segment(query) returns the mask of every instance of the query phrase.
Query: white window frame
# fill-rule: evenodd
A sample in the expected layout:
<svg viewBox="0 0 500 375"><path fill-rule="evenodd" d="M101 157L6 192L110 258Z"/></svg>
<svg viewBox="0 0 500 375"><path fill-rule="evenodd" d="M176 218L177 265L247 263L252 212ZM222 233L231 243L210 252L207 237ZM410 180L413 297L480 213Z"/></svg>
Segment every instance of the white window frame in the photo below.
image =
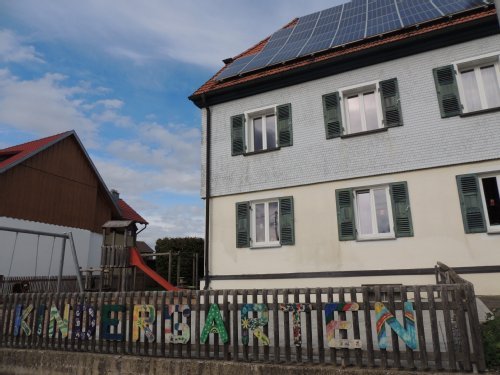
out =
<svg viewBox="0 0 500 375"><path fill-rule="evenodd" d="M356 188L354 190L354 207L356 222L356 238L361 241L366 240L387 239L396 238L394 230L394 222L392 208L392 199L390 195L390 185L378 185ZM360 220L361 216L359 213L358 202L358 193L368 191L370 192L370 202L371 214L372 230L373 232L378 231L374 197L373 190L384 188L386 193L387 208L388 212L389 227L390 231L387 233L375 233L364 235L360 233L361 224Z"/></svg>
<svg viewBox="0 0 500 375"><path fill-rule="evenodd" d="M480 189L481 197L483 208L483 212L485 219L487 227L487 232L490 233L500 233L500 225L490 225L490 223L486 202L486 198L484 194L483 179L488 178L495 177L497 182L497 189L500 189L500 173L491 173L489 174L482 174L478 176L478 177L480 181Z"/></svg>
<svg viewBox="0 0 500 375"><path fill-rule="evenodd" d="M253 201L250 202L250 207L251 211L250 220L251 220L250 224L251 248L260 248L277 247L281 246L280 237L281 237L280 228L280 207L278 198L271 198L273 199L268 199ZM269 241L269 203L277 203L278 211L278 241ZM265 235L265 241L256 243L256 204L265 204L265 221L264 225Z"/></svg>
<svg viewBox="0 0 500 375"><path fill-rule="evenodd" d="M500 52L496 52L489 54L483 55L458 61L453 64L454 69L457 73L457 84L463 108L463 113L466 113L479 111L498 107L489 107L486 96L482 76L480 70L483 67L493 65L495 69L498 83L500 83L500 65L499 60L500 56ZM481 105L481 109L472 111L467 108L466 95L461 76L462 72L470 71L470 69L474 71L476 80L478 87Z"/></svg>
<svg viewBox="0 0 500 375"><path fill-rule="evenodd" d="M277 148L278 135L277 118L277 110L276 112L277 105L273 105L244 112L245 120L245 128L247 143L247 152L259 152L263 151L270 150ZM253 124L253 120L260 117L262 118L263 132L263 148L260 150L255 150L254 131ZM275 115L275 133L276 137L275 142L275 147L268 149L267 146L267 129L265 117Z"/></svg>
<svg viewBox="0 0 500 375"><path fill-rule="evenodd" d="M360 100L361 105L360 110L363 114L361 117L362 126L363 130L354 132L350 128L348 105L347 100L348 98L356 95L361 96L369 92L374 92L376 105L377 119L378 128L373 130L384 128L383 118L382 103L381 99L379 81L373 81L362 84L342 88L339 90L339 94L341 102L341 109L342 121L345 126L345 135L362 133L369 130L366 129L366 116L364 116L364 100Z"/></svg>

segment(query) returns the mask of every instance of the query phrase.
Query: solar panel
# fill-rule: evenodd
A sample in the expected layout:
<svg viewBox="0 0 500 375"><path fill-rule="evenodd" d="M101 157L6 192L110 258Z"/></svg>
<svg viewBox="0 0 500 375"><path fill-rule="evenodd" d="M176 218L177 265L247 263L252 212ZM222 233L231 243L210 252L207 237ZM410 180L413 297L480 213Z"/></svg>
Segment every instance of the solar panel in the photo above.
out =
<svg viewBox="0 0 500 375"><path fill-rule="evenodd" d="M270 39L264 48L256 55L254 59L249 62L240 72L241 73L257 69L265 66L272 58L282 47L292 32L294 28L288 28L284 29L281 29L272 35Z"/></svg>
<svg viewBox="0 0 500 375"><path fill-rule="evenodd" d="M255 57L255 54L247 56L245 56L240 58L236 60L232 63L217 76L217 79L220 80L236 75Z"/></svg>
<svg viewBox="0 0 500 375"><path fill-rule="evenodd" d="M368 9L366 34L365 37L372 36L380 34L399 29L403 26L398 14L395 2L392 0L376 0L368 2Z"/></svg>
<svg viewBox="0 0 500 375"><path fill-rule="evenodd" d="M445 14L452 14L463 10L472 8L480 6L485 4L484 0L440 0L435 2L435 5Z"/></svg>
<svg viewBox="0 0 500 375"><path fill-rule="evenodd" d="M352 41L363 39L365 33L367 18L366 1L358 0L354 0L345 4L342 17L340 21L339 31L338 32L333 40L332 45L342 45Z"/></svg>
<svg viewBox="0 0 500 375"><path fill-rule="evenodd" d="M340 17L342 16L343 5L334 7L321 12L318 22L310 38L299 52L298 56L306 55L315 52L327 49L329 48L334 37L338 29Z"/></svg>
<svg viewBox="0 0 500 375"><path fill-rule="evenodd" d="M295 26L279 30L273 34L265 46L259 53L237 59L226 68L217 78L219 80L276 64L343 45L370 37L418 24L442 17L478 7L490 2L486 0L351 0L351 1L334 7L299 18Z"/></svg>
<svg viewBox="0 0 500 375"><path fill-rule="evenodd" d="M319 12L300 18L292 33L289 38L286 42L281 50L269 61L268 65L277 62L286 61L295 58L304 45L310 37L315 27L320 16L321 12Z"/></svg>

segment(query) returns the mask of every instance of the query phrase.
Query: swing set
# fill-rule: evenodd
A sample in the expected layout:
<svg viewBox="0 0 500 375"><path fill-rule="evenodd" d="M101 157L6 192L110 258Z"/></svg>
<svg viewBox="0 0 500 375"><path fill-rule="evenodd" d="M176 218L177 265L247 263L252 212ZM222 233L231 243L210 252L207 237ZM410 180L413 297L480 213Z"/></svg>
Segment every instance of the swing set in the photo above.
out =
<svg viewBox="0 0 500 375"><path fill-rule="evenodd" d="M74 240L71 232L61 234L39 231L15 228L5 227L0 226L0 231L12 232L15 233L15 237L12 248L7 279L11 277L12 267L16 251L16 247L18 242L19 234L28 234L37 236L36 254L34 268L34 276L38 277L38 263L39 257L40 237L52 237L52 242L50 260L47 278L49 278L51 270L56 240L58 238L62 239L57 282L57 293L60 293L66 248L66 241L70 242L70 247L78 285L80 292L84 291L81 274L76 251ZM2 293L4 293L5 284L2 288Z"/></svg>

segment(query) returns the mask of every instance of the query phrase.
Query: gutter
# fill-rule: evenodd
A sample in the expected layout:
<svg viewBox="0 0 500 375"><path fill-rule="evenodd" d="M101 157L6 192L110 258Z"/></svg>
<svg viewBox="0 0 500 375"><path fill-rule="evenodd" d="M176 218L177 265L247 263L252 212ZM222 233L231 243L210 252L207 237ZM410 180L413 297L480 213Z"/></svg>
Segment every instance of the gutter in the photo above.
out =
<svg viewBox="0 0 500 375"><path fill-rule="evenodd" d="M205 96L203 93L202 97L203 105L206 109L207 114L206 127L206 153L205 176L205 232L204 255L204 275L205 281L204 290L209 289L210 279L209 261L210 249L209 245L210 241L210 180L211 158L211 112L210 107L206 105Z"/></svg>

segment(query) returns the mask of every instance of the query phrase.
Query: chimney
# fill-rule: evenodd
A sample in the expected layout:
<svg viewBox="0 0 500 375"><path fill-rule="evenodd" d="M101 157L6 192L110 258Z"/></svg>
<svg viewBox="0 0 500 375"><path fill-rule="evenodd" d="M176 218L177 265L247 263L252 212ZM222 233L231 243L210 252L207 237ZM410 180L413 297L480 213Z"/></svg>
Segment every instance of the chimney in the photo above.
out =
<svg viewBox="0 0 500 375"><path fill-rule="evenodd" d="M110 189L112 190L110 191L114 201L118 201L120 197L120 195L118 191L114 189Z"/></svg>

